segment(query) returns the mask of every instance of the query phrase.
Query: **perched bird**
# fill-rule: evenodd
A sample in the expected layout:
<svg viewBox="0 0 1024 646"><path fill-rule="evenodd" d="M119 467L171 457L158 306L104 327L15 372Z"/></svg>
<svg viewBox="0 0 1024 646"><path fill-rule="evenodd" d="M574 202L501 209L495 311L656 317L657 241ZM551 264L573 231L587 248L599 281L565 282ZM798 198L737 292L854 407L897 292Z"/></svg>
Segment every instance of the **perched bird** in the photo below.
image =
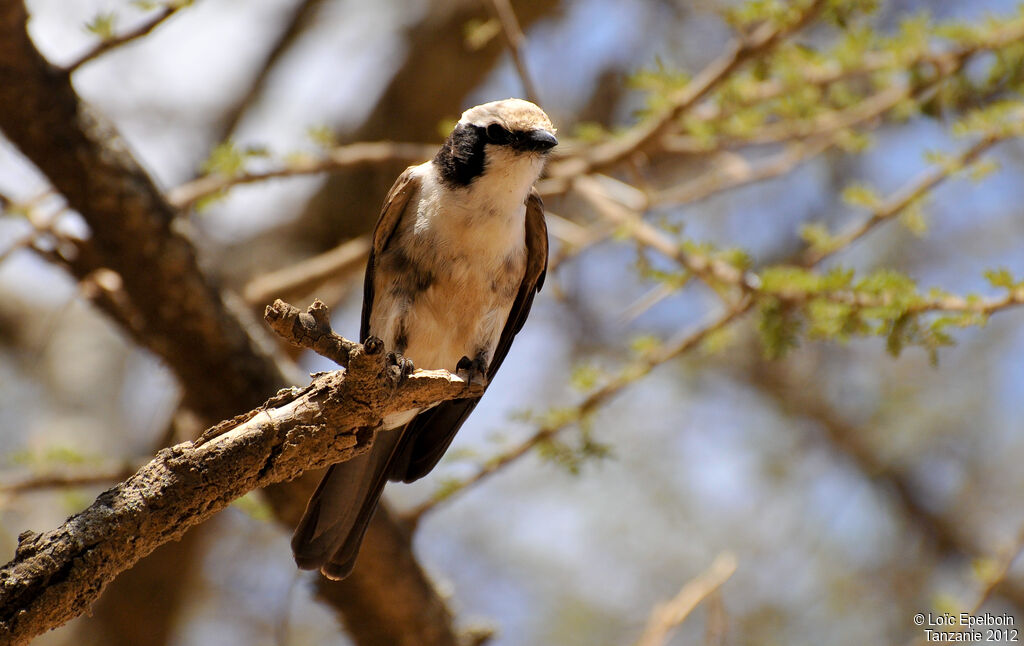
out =
<svg viewBox="0 0 1024 646"><path fill-rule="evenodd" d="M375 229L365 279L360 339L376 337L399 356L401 366L453 370L468 382L486 386L494 376L526 318L546 273L548 247L542 200L533 188L557 139L551 121L537 105L517 98L481 104L466 111L433 160L405 170L390 190ZM451 400L427 409L413 410L386 418L369 451L330 468L311 499L292 539L293 554L300 569L319 569L327 578L342 579L352 571L363 537L387 480L413 482L433 470L480 397Z"/></svg>

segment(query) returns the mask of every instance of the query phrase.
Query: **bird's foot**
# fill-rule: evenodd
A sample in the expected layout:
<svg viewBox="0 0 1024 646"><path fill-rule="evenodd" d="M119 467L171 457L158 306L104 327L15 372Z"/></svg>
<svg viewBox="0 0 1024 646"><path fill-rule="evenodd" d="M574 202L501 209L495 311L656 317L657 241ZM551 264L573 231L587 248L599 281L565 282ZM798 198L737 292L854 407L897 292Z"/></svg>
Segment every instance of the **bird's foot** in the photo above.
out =
<svg viewBox="0 0 1024 646"><path fill-rule="evenodd" d="M384 342L379 337L373 336L369 336L362 343L364 350L367 355L375 355L382 351L384 347Z"/></svg>
<svg viewBox="0 0 1024 646"><path fill-rule="evenodd" d="M402 354L392 351L387 354L386 358L389 372L397 385L403 383L407 377L411 375L415 369L413 362Z"/></svg>
<svg viewBox="0 0 1024 646"><path fill-rule="evenodd" d="M467 385L480 386L487 386L487 367L486 362L482 357L472 361L468 356L463 356L458 363L456 367L456 375L465 381Z"/></svg>

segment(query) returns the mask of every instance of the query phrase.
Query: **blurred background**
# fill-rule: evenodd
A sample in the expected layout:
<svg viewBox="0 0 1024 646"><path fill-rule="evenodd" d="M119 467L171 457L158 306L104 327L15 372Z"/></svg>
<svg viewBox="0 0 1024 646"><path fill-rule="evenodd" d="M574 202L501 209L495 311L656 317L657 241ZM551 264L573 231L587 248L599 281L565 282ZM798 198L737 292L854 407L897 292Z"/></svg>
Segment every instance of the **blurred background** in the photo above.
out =
<svg viewBox="0 0 1024 646"><path fill-rule="evenodd" d="M886 334L794 334L785 352L764 341L771 319L762 309L705 338L706 342L619 388L582 417L575 408L594 388L617 381L659 342L698 329L729 308L733 298L685 276L655 252L600 218L600 209L573 192L549 187L553 258L558 259L524 329L488 394L431 476L413 485L390 485L386 497L397 512L421 512L413 552L447 603L457 632L493 629L490 644L634 644L653 610L725 553L735 556L737 569L664 644L773 645L903 643L921 633L911 622L914 612L972 609L977 604L1024 620L1024 566L1010 561L1024 523L1024 313L1008 306L984 324L948 331L956 345L936 349L929 340L894 355ZM336 145L370 140L437 144L467 106L527 93L491 3L477 0L195 0L144 37L85 64L72 75L78 94L112 120L151 177L174 198L174 190L205 174L228 178L319 158ZM755 271L803 249L801 226L816 223L842 233L869 215L848 185L871 186L883 199L911 183L937 160L929 152L955 154L976 139L955 136L955 122L1020 97L1024 39L982 48L949 77L862 120L809 133L768 136L771 124L829 124L828 118L920 74L887 38L915 33L929 52L955 50L930 24L1020 25L1017 3L998 0L880 0L872 13L818 17L786 43L786 56L851 54L844 66L873 60L865 51L893 52L893 63L822 93L789 91L758 107L758 119L713 122L709 111L751 100L727 88L696 105L676 128L675 147L608 171L630 190L648 196L678 188L683 193L638 209L660 233L715 249L742 248ZM88 227L11 144L0 143L0 192L10 201L0 222L0 557L10 558L21 530L47 530L84 506L161 446L183 440L191 432L178 410L182 389L164 364L94 306L83 285L34 247L56 243L35 238L43 220L61 236L88 237ZM287 531L272 521L259 495L249 495L177 544L157 567L126 586L114 583L92 613L46 635L38 643L59 644L366 644L350 641L338 618L316 597L315 574L295 571ZM756 23L770 1L747 5L755 19L735 17L738 4L718 0L518 0L511 3L524 34L521 61L558 130L563 161L656 115L677 87L728 50L738 20ZM251 183L189 205L177 226L198 248L202 267L255 314L278 295L303 308L318 296L332 305L335 330L354 337L361 304L362 256L326 277L279 289L267 278L368 232L386 191L410 158ZM1024 147L1009 135L984 153L998 164L980 182L958 174L929 192L910 216L884 223L830 257L828 264L861 272L890 268L936 288L996 299L1002 292L983 277L986 269L1024 276ZM30 34L49 61L68 66L110 32L130 32L154 11L120 0L30 0ZM481 482L433 503L492 459L513 450L561 413L569 424ZM755 60L736 73L746 83L771 80L802 86L776 59ZM303 372L332 369L320 356L295 357ZM51 482L54 473L83 481L72 486Z"/></svg>

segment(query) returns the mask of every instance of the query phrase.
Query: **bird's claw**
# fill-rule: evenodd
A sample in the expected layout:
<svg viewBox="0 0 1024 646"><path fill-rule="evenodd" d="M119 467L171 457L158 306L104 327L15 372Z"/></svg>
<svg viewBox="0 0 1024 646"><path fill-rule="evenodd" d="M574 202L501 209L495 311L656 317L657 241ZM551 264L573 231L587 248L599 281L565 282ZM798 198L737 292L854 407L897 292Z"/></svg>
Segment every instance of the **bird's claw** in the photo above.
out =
<svg viewBox="0 0 1024 646"><path fill-rule="evenodd" d="M415 371L414 363L403 355L396 352L388 352L386 359L389 370L397 384L401 384L409 376Z"/></svg>
<svg viewBox="0 0 1024 646"><path fill-rule="evenodd" d="M368 355L377 355L384 347L384 342L379 337L373 336L368 336L363 342L364 351Z"/></svg>
<svg viewBox="0 0 1024 646"><path fill-rule="evenodd" d="M487 372L486 362L482 359L472 360L468 356L463 356L458 363L456 367L456 375L466 382L467 386L486 386L487 382L486 376Z"/></svg>

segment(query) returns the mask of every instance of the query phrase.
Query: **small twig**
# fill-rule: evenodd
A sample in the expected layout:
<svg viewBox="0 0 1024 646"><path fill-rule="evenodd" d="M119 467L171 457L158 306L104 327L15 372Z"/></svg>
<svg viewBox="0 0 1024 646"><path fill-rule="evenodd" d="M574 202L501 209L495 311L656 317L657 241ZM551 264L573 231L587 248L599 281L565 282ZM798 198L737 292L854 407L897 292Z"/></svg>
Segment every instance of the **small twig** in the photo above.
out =
<svg viewBox="0 0 1024 646"><path fill-rule="evenodd" d="M836 238L833 245L826 249L808 249L799 261L800 266L808 267L819 263L824 259L847 247L864 236L879 224L898 215L926 194L948 179L956 171L974 162L986 151L1007 137L990 135L979 140L960 153L951 164L936 164L921 173L913 180L905 185L872 211L871 215L864 219Z"/></svg>
<svg viewBox="0 0 1024 646"><path fill-rule="evenodd" d="M700 602L717 590L730 578L737 568L737 560L733 554L726 552L716 557L708 569L684 585L678 594L671 600L655 607L648 620L647 625L636 646L662 646L667 643L672 631L684 622Z"/></svg>
<svg viewBox="0 0 1024 646"><path fill-rule="evenodd" d="M522 48L525 38L509 0L489 0L501 24L503 33L513 62L529 100L538 104L540 99L537 88L527 70L522 52Z"/></svg>
<svg viewBox="0 0 1024 646"><path fill-rule="evenodd" d="M305 313L279 299L271 305L266 307L264 319L277 334L294 345L309 349L333 361L343 367L348 367L352 353L363 346L346 339L334 333L330 324L330 313L328 308L322 301L314 300Z"/></svg>
<svg viewBox="0 0 1024 646"><path fill-rule="evenodd" d="M779 153L769 158L754 164L742 159L716 166L692 180L663 190L653 195L650 202L655 206L693 204L725 191L779 177L788 173L801 164L817 156L836 144L837 135L834 133L830 136L796 142Z"/></svg>
<svg viewBox="0 0 1024 646"><path fill-rule="evenodd" d="M0 251L0 264L18 250L34 248L40 241L48 236L62 238L56 232L55 227L60 217L66 213L68 209L64 206L52 213L38 215L38 209L41 202L52 195L52 191L47 190L32 198L22 202L17 202L0 192L0 211L7 211L13 208L19 208L25 211L25 218L33 228L23 235L16 238Z"/></svg>
<svg viewBox="0 0 1024 646"><path fill-rule="evenodd" d="M374 142L363 142L337 147L328 151L325 157L297 160L284 167L262 172L248 172L233 176L215 174L203 176L170 190L167 195L168 202L179 208L189 208L198 201L215 195L238 185L260 182L272 179L302 176L340 170L363 165L395 161L419 162L434 156L438 146L414 143Z"/></svg>
<svg viewBox="0 0 1024 646"><path fill-rule="evenodd" d="M760 281L755 275L745 272L726 262L701 254L687 252L679 245L671 240L656 228L643 220L637 213L627 208L611 198L607 193L598 178L585 176L576 179L574 185L577 193L583 197L605 218L619 227L625 227L633 238L642 245L655 249L660 253L676 261L683 267L709 284L722 283L737 286L744 290L758 289Z"/></svg>
<svg viewBox="0 0 1024 646"><path fill-rule="evenodd" d="M187 2L176 2L167 5L149 19L134 29L113 38L103 41L78 59L63 69L69 74L73 73L87 63L107 53L128 43L141 38L149 34L177 12L191 3Z"/></svg>

